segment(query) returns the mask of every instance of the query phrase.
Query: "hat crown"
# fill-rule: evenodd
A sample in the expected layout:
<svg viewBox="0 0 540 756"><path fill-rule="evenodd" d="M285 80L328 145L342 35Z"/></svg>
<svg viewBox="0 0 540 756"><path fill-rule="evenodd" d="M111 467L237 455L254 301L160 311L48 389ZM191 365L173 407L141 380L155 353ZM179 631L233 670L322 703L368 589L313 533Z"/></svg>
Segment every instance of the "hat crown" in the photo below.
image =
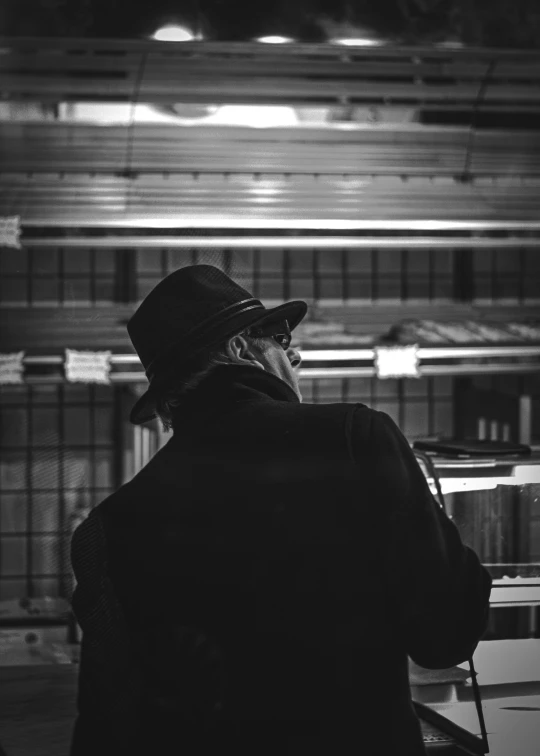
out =
<svg viewBox="0 0 540 756"><path fill-rule="evenodd" d="M143 301L129 321L127 327L129 335L143 365L150 383L148 390L139 399L130 413L132 423L139 424L156 416L156 392L171 376L171 371L187 367L191 358L202 349L210 349L252 326L287 321L292 332L306 314L308 304L297 299L269 309L217 267L207 265L182 267L158 283Z"/></svg>
<svg viewBox="0 0 540 756"><path fill-rule="evenodd" d="M264 309L263 305L245 289L234 281L220 269L210 265L196 265L178 269L159 282L142 302L129 321L127 327L130 338L146 370L161 355L177 345L188 347L211 331L214 322L236 305Z"/></svg>

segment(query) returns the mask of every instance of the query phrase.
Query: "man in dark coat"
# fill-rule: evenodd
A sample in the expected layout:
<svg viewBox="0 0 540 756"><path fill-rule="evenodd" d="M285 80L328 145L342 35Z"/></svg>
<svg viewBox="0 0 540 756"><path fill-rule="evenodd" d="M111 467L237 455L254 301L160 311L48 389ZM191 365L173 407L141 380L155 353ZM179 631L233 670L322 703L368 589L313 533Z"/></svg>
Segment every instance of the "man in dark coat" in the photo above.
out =
<svg viewBox="0 0 540 756"><path fill-rule="evenodd" d="M491 580L474 553L462 544L456 528L436 503L406 439L388 416L360 404L302 405L296 370L301 358L290 346L290 333L307 312L304 302L291 302L269 310L219 270L210 266L191 266L169 275L146 297L127 327L151 385L132 410L132 421L141 423L157 415L174 431L171 439L132 480L98 506L73 535L72 559L77 585L72 605L83 633L79 682L79 709L71 756L142 753L259 756L387 755L420 756L426 752L408 686L408 656L425 668L446 668L469 659L486 627Z"/></svg>

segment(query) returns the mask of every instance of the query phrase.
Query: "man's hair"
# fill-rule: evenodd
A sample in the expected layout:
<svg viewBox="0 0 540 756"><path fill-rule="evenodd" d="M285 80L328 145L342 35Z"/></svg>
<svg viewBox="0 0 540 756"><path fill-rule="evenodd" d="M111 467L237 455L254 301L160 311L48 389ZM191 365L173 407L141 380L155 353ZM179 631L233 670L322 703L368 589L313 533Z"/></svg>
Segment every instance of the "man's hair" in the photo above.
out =
<svg viewBox="0 0 540 756"><path fill-rule="evenodd" d="M196 357L184 363L179 367L171 371L166 377L156 396L156 413L161 421L164 430L169 430L173 428L173 417L176 409L185 402L186 395L199 386L218 366L233 364L227 354L227 345L233 336L214 348L199 352ZM247 339L263 352L266 345L263 338L250 336L248 331L244 331L239 334Z"/></svg>

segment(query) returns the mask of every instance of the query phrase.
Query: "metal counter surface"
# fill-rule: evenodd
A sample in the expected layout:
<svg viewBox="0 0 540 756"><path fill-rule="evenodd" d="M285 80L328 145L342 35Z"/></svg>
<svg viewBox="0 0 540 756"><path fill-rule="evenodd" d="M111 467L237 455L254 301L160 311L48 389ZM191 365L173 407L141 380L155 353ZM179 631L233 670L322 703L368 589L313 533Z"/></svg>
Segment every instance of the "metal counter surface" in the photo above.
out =
<svg viewBox="0 0 540 756"><path fill-rule="evenodd" d="M540 756L540 639L519 640L485 641L480 643L474 657L474 662L482 695L483 709L491 756ZM411 687L414 702L426 705L452 723L479 737L480 727L473 696L473 690L469 679L462 682L433 682L436 676L432 670L424 670L413 665L411 676ZM444 680L448 675L447 671L440 670L440 679ZM468 665L464 664L459 667L467 671Z"/></svg>

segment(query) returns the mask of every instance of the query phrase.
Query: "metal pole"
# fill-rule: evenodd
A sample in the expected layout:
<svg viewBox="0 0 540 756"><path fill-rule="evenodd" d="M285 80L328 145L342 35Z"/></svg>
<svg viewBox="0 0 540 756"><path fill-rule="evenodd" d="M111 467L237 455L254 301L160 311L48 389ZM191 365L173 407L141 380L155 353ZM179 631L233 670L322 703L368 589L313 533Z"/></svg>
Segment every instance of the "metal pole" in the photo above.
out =
<svg viewBox="0 0 540 756"><path fill-rule="evenodd" d="M289 249L363 249L367 248L388 249L414 248L419 249L451 248L456 249L489 248L540 248L540 237L528 238L516 236L505 238L473 237L382 237L298 236L247 236L243 237L225 236L132 236L70 237L36 237L22 238L21 243L24 248L36 247L89 248L111 248L205 248L209 247L270 249L287 247Z"/></svg>

